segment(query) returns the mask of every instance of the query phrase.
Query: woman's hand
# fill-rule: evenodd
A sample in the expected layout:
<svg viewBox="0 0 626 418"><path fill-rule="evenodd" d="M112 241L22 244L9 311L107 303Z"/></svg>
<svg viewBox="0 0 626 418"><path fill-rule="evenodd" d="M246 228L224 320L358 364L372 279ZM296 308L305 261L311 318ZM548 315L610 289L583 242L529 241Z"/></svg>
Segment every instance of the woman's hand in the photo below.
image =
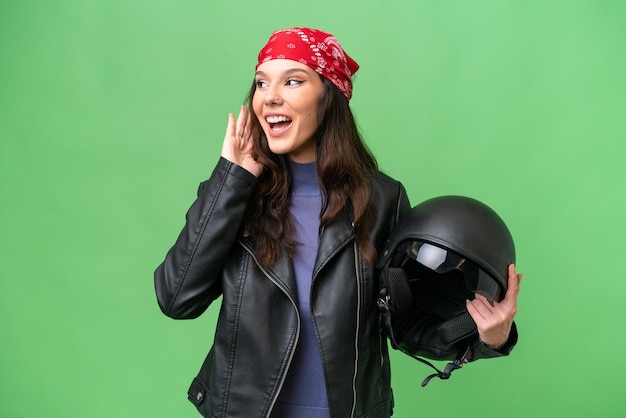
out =
<svg viewBox="0 0 626 418"><path fill-rule="evenodd" d="M248 109L242 104L239 115L235 121L235 115L230 112L221 154L222 157L242 167L257 177L261 175L263 171L263 165L255 160L253 156L252 117L249 113Z"/></svg>
<svg viewBox="0 0 626 418"><path fill-rule="evenodd" d="M481 341L490 348L498 348L507 342L514 318L517 312L517 301L522 274L517 274L514 265L510 264L508 272L508 289L504 298L499 302L494 302L493 307L484 296L476 295L474 300L466 302L467 311L476 323Z"/></svg>

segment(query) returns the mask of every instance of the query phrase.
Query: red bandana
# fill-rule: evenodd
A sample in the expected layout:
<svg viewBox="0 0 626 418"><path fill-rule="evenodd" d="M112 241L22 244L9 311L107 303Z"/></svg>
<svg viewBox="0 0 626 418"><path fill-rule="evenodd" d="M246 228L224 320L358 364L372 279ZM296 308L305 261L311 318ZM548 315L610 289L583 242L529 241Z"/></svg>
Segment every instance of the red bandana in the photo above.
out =
<svg viewBox="0 0 626 418"><path fill-rule="evenodd" d="M271 36L268 42L258 55L257 67L264 62L275 59L287 59L299 62L308 66L331 82L350 100L353 88L351 77L359 68L358 64L344 51L338 41L332 34L319 30L307 28L291 28L275 31Z"/></svg>

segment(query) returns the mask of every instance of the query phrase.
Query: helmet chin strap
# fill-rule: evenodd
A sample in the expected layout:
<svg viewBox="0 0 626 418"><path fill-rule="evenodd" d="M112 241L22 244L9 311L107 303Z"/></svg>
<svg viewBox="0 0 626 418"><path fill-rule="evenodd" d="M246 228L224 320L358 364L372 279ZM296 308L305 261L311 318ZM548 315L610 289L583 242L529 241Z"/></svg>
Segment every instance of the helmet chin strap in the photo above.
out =
<svg viewBox="0 0 626 418"><path fill-rule="evenodd" d="M447 364L443 371L440 370L428 361L402 349L396 341L391 320L392 314L404 311L409 308L412 299L404 269L386 266L382 271L384 282L379 295L378 304L380 314L393 348L401 351L422 363L434 369L436 373L429 375L420 386L425 387L433 378L437 377L443 380L449 379L453 371L462 367L468 362L468 358L471 354L471 345L460 351L454 361ZM439 336L447 343L457 343L477 332L475 324L466 311L464 314L445 322L438 330Z"/></svg>
<svg viewBox="0 0 626 418"><path fill-rule="evenodd" d="M401 348L396 341L392 327L391 320L391 313L389 310L389 298L381 295L378 301L378 305L381 312L381 317L383 321L393 348L401 351L422 363L434 369L436 373L430 375L420 384L424 388L434 377L438 377L443 380L449 379L453 371L462 367L468 362L468 357L471 351L471 347L469 344L465 350L461 350L454 361L447 364L443 371L440 370L428 361L409 352Z"/></svg>
<svg viewBox="0 0 626 418"><path fill-rule="evenodd" d="M429 366L434 369L437 373L432 374L427 377L421 384L422 387L425 387L434 377L438 377L443 380L449 379L451 374L454 370L459 369L468 362L468 356L470 352L471 346L468 346L464 351L460 351L456 358L453 362L447 364L443 371L442 371L437 368L431 363L421 358L415 356L411 356L421 362Z"/></svg>

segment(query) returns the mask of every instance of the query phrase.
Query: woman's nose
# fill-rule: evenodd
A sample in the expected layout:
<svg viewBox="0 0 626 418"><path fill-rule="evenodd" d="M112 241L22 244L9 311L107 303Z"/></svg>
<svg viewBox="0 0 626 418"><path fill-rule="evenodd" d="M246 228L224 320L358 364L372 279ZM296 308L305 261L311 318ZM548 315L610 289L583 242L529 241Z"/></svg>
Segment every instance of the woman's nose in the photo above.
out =
<svg viewBox="0 0 626 418"><path fill-rule="evenodd" d="M266 90L265 94L264 99L265 104L270 105L277 105L282 103L282 98L280 92L278 88L272 87L271 86Z"/></svg>

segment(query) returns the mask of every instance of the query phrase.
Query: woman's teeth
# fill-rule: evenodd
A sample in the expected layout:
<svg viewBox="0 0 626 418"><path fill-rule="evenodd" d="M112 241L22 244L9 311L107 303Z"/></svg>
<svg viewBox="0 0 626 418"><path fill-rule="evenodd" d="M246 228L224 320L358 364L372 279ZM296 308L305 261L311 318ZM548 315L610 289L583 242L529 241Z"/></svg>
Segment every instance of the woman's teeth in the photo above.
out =
<svg viewBox="0 0 626 418"><path fill-rule="evenodd" d="M291 122L292 121L290 118L280 115L282 116L269 116L265 119L268 124L269 124L270 128L274 129L278 124L286 124Z"/></svg>

